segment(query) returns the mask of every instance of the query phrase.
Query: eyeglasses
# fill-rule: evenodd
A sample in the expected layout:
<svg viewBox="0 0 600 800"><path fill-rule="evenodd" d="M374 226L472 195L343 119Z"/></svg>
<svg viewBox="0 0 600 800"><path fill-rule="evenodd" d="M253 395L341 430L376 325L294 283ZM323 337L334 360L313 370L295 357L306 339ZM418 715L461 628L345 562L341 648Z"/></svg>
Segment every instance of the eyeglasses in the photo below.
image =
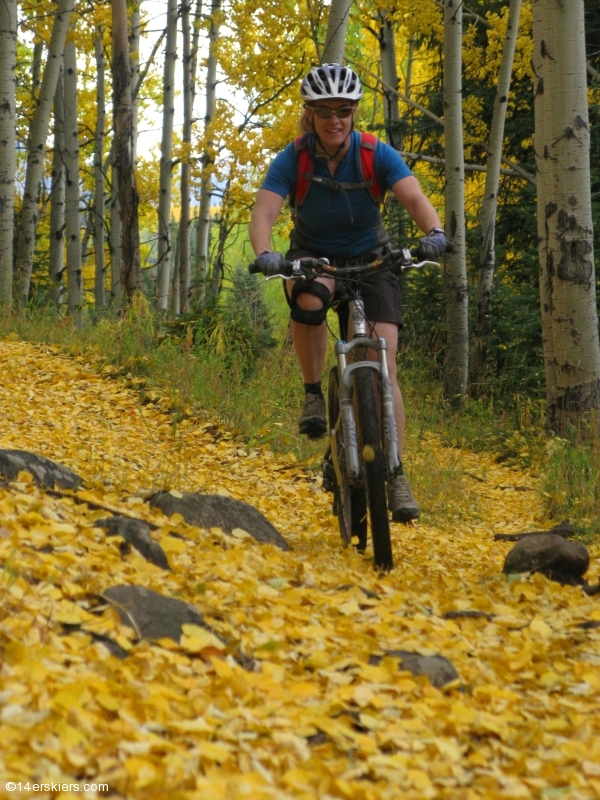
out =
<svg viewBox="0 0 600 800"><path fill-rule="evenodd" d="M334 116L341 120L349 118L354 113L355 106L349 106L336 109L320 106L310 107L316 117L322 120L327 120Z"/></svg>

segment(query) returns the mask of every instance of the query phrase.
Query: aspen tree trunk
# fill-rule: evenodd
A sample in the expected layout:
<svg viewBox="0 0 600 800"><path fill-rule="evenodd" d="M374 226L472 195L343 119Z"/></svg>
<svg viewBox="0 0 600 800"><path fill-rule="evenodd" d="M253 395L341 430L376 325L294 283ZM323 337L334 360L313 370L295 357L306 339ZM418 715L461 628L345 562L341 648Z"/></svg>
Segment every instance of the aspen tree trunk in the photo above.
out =
<svg viewBox="0 0 600 800"><path fill-rule="evenodd" d="M547 271L547 235L545 214L546 202L546 162L544 150L546 138L545 133L544 106L546 98L544 90L544 67L545 39L542 3L537 0L533 4L533 32L534 48L532 62L534 77L534 98L535 126L534 147L536 163L538 255L539 259L539 281L542 337L547 409L555 408L556 392L556 375L552 326L552 278Z"/></svg>
<svg viewBox="0 0 600 800"><path fill-rule="evenodd" d="M175 249L173 267L172 283L169 307L172 315L177 316L180 314L180 259L180 238L177 232L175 239Z"/></svg>
<svg viewBox="0 0 600 800"><path fill-rule="evenodd" d="M182 136L183 144L183 152L181 164L181 203L179 227L180 247L179 245L180 259L179 277L180 283L180 311L184 312L188 311L190 288L190 165L192 125L192 62L191 45L190 6L187 1L183 0L181 8L182 22L183 54L183 93L184 119Z"/></svg>
<svg viewBox="0 0 600 800"><path fill-rule="evenodd" d="M415 43L413 38L409 42L409 47L407 59L406 75L405 80L405 96L409 99L411 94L412 86L412 73L414 61L414 55Z"/></svg>
<svg viewBox="0 0 600 800"><path fill-rule="evenodd" d="M41 74L43 59L43 50L44 46L42 40L34 42L34 46L32 62L32 77L31 86L32 96L34 100L37 98L41 83Z"/></svg>
<svg viewBox="0 0 600 800"><path fill-rule="evenodd" d="M402 150L398 97L397 93L387 90L386 86L398 91L398 78L396 58L395 38L393 25L385 11L379 11L378 15L380 20L379 39L382 80L384 85L383 90L384 114L386 134L388 144L398 151Z"/></svg>
<svg viewBox="0 0 600 800"><path fill-rule="evenodd" d="M96 314L100 314L106 304L105 285L105 267L104 246L105 224L104 220L105 208L105 179L103 167L104 134L105 128L105 64L102 40L102 28L98 27L96 32L95 43L95 53L97 78L96 95L97 117L95 135L94 160L95 189L93 219L95 267L95 306Z"/></svg>
<svg viewBox="0 0 600 800"><path fill-rule="evenodd" d="M480 220L480 235L479 268L477 294L477 313L475 329L475 339L473 377L475 388L482 377L485 359L486 319L491 309L491 296L495 264L495 226L498 198L498 194L507 103L519 23L521 0L511 0L508 17L494 106L488 149L488 157L485 188Z"/></svg>
<svg viewBox="0 0 600 800"><path fill-rule="evenodd" d="M90 236L93 234L93 222L94 210L93 205L87 208L83 220L83 235L81 239L81 253L82 267L85 267L85 263L89 253L88 248Z"/></svg>
<svg viewBox="0 0 600 800"><path fill-rule="evenodd" d="M210 166L213 160L212 122L215 114L216 100L217 44L220 26L219 19L221 4L221 0L212 0L211 11L211 25L209 33L209 53L207 65L206 86L205 141L205 147L201 161L203 170L198 227L197 225L196 254L200 304L204 303L206 276L207 272L210 222L210 208L212 193L212 182L210 172Z"/></svg>
<svg viewBox="0 0 600 800"><path fill-rule="evenodd" d="M219 233L217 251L214 261L213 269L211 278L210 295L210 304L214 306L217 302L223 285L224 250L229 230L225 218L222 214L219 224ZM229 188L229 181L227 187L224 193L224 198Z"/></svg>
<svg viewBox="0 0 600 800"><path fill-rule="evenodd" d="M158 264L157 287L157 307L159 311L166 312L168 307L171 257L171 212L173 127L175 94L174 74L177 55L177 0L168 0L167 15L167 30L163 82L163 121L161 147L159 197L158 214L158 239L157 256Z"/></svg>
<svg viewBox="0 0 600 800"><path fill-rule="evenodd" d="M466 391L468 368L468 288L466 270L464 200L464 165L462 115L462 0L444 0L444 98L445 172L446 181L445 204L446 231L454 246L454 252L445 256L445 294L447 306L447 341L444 386L446 395L456 403L463 401Z"/></svg>
<svg viewBox="0 0 600 800"><path fill-rule="evenodd" d="M140 49L141 17L140 12L141 0L130 0L131 12L131 34L129 39L130 43L130 62L132 105L132 155L134 166L137 161L138 126L139 108L139 104L136 89L140 74L139 49Z"/></svg>
<svg viewBox="0 0 600 800"><path fill-rule="evenodd" d="M79 180L79 152L76 48L74 42L68 41L64 49L64 126L65 148L64 153L66 181L65 196L65 221L67 272L67 309L69 315L76 315L82 308L82 269L80 203Z"/></svg>
<svg viewBox="0 0 600 800"><path fill-rule="evenodd" d="M64 77L62 68L56 87L54 103L54 144L52 170L50 221L50 241L49 274L51 287L50 300L58 308L61 304L64 288L62 281L64 270L64 233L65 211L65 166L64 162L65 152L64 125Z"/></svg>
<svg viewBox="0 0 600 800"><path fill-rule="evenodd" d="M196 0L193 25L192 38L191 68L192 80L192 110L195 102L197 80L197 67L198 59L199 39L202 14L202 8L203 4L202 0Z"/></svg>
<svg viewBox="0 0 600 800"><path fill-rule="evenodd" d="M28 300L33 263L38 213L39 191L42 178L47 136L52 108L71 14L75 0L59 0L48 50L48 55L37 104L30 129L25 183L18 227L15 273L17 302L24 308Z"/></svg>
<svg viewBox="0 0 600 800"><path fill-rule="evenodd" d="M134 294L142 289L138 208L138 195L134 171L132 143L132 101L126 0L111 0L112 14L112 29L114 129L114 153L118 176L118 188L122 227L121 244L122 255L121 284L129 302Z"/></svg>
<svg viewBox="0 0 600 800"><path fill-rule="evenodd" d="M119 200L118 187L118 170L115 161L115 156L113 152L111 167L111 194L109 248L111 259L111 303L115 306L119 306L122 299L122 249L121 245L122 237L121 209Z"/></svg>
<svg viewBox="0 0 600 800"><path fill-rule="evenodd" d="M344 56L346 36L352 0L332 0L329 10L326 39L322 56L321 63L342 63Z"/></svg>
<svg viewBox="0 0 600 800"><path fill-rule="evenodd" d="M585 53L584 0L536 0L543 23L543 40L534 42L534 52L540 54L543 61L543 142L536 142L536 150L542 143L545 163L544 189L546 236L545 272L551 295L550 305L556 380L556 396L549 398L547 412L550 426L563 435L571 425L578 426L592 410L600 408L600 350L596 301L590 179L590 140Z"/></svg>
<svg viewBox="0 0 600 800"><path fill-rule="evenodd" d="M10 306L12 299L15 176L16 170L16 80L15 70L16 64L17 26L17 0L5 0L0 5L0 306Z"/></svg>

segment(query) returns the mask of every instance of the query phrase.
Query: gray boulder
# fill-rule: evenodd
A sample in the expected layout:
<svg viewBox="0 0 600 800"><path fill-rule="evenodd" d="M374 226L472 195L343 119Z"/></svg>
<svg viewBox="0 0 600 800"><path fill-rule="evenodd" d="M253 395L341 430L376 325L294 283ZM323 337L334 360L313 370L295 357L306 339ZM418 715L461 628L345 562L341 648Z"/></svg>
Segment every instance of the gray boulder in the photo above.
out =
<svg viewBox="0 0 600 800"><path fill-rule="evenodd" d="M235 528L243 529L257 541L264 544L272 544L287 552L290 548L282 535L260 512L248 503L222 496L196 493L182 493L182 497L177 497L165 491L150 497L149 504L153 507L157 507L168 516L178 512L188 524L203 528L219 527L229 536Z"/></svg>
<svg viewBox="0 0 600 800"><path fill-rule="evenodd" d="M121 536L127 543L133 547L148 561L163 569L170 569L166 554L158 543L154 541L150 535L150 527L145 521L123 516L114 516L95 521L94 526L108 530L107 536Z"/></svg>
<svg viewBox="0 0 600 800"><path fill-rule="evenodd" d="M29 472L38 486L47 489L76 489L83 483L83 479L71 470L64 466L46 458L26 451L0 449L0 481L9 482L16 479L20 471Z"/></svg>
<svg viewBox="0 0 600 800"><path fill-rule="evenodd" d="M590 559L588 550L583 544L567 540L559 535L550 533L523 538L510 550L506 557L503 569L504 574L532 572L540 572L550 579L563 584L576 585L583 585L587 582L582 577L588 568Z"/></svg>
<svg viewBox="0 0 600 800"><path fill-rule="evenodd" d="M401 659L400 670L407 671L416 676L423 675L428 677L434 687L440 688L458 679L459 675L453 664L443 656L425 656L408 651L399 650L385 651L385 655ZM383 656L370 656L370 664L378 666Z"/></svg>
<svg viewBox="0 0 600 800"><path fill-rule="evenodd" d="M116 608L123 623L135 629L139 639L154 640L164 638L170 638L179 643L183 624L195 624L208 630L220 639L225 647L226 643L204 620L202 616L194 606L173 598L166 597L158 593L140 586L121 585L105 590L101 596Z"/></svg>

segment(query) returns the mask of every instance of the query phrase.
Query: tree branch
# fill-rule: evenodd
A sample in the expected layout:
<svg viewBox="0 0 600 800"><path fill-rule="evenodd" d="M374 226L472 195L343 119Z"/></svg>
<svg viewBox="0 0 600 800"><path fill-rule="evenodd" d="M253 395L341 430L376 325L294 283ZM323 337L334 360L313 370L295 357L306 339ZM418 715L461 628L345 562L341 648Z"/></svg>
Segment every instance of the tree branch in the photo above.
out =
<svg viewBox="0 0 600 800"><path fill-rule="evenodd" d="M536 185L535 177L531 175L517 165L514 165L506 159L503 159L504 163L511 163L512 169L501 169L500 173L515 178L521 178L535 185ZM400 152L400 155L405 159L413 161L422 161L438 165L445 165L445 159L427 156L420 154L405 152ZM482 172L487 172L487 166L464 163L464 169L467 171Z"/></svg>
<svg viewBox="0 0 600 800"><path fill-rule="evenodd" d="M586 68L589 75L594 79L600 82L600 72L593 67L589 61L587 62L586 63Z"/></svg>
<svg viewBox="0 0 600 800"><path fill-rule="evenodd" d="M136 100L143 82L146 77L153 62L160 46L166 34L166 27L161 33L153 48L151 53L143 69L140 73L133 94L133 100Z"/></svg>

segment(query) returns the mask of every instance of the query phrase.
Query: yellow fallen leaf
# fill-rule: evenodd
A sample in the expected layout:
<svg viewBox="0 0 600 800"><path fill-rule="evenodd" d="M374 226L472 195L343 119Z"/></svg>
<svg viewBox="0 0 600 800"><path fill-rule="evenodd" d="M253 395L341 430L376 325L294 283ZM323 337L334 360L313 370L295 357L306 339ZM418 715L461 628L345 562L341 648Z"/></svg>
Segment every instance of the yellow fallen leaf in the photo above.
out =
<svg viewBox="0 0 600 800"><path fill-rule="evenodd" d="M240 528L234 528L231 532L231 534L234 538L242 540L246 539L250 539L253 537L244 530Z"/></svg>
<svg viewBox="0 0 600 800"><path fill-rule="evenodd" d="M166 553L171 553L180 554L186 552L186 544L185 540L171 536L165 536L160 541L160 545L165 552Z"/></svg>

